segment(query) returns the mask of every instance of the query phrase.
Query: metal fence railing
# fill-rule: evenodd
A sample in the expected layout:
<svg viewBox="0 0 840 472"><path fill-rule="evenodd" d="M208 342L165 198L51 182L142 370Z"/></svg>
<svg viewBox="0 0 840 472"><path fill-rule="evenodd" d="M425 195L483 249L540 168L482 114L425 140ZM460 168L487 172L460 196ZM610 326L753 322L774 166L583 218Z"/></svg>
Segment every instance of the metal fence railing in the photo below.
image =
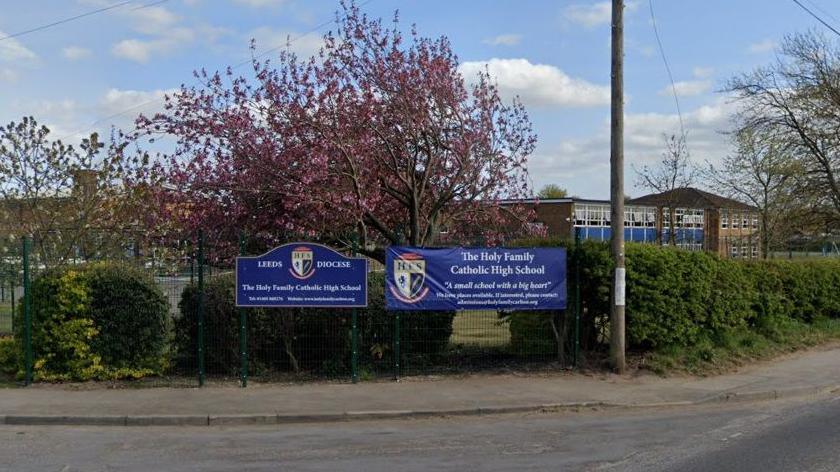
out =
<svg viewBox="0 0 840 472"><path fill-rule="evenodd" d="M533 312L505 313L489 310L449 312L390 312L384 308L384 287L370 286L368 308L356 310L307 308L255 309L234 306L234 258L230 255L231 245L207 240L200 233L191 241L158 242L138 252L136 244L125 244L136 248L123 255L110 254L102 260L129 266L154 285L165 308L165 342L155 354L161 358L160 369L137 376L142 385L197 386L213 383L292 381L311 379L366 380L406 376L507 369L566 368L579 360L575 348L579 343L572 307L564 312ZM34 365L49 335L38 324L44 308L32 288L49 269L27 238L19 244L19 251L7 253L5 277L0 277L0 334L13 333L22 341L24 361L23 384L39 380ZM122 306L133 319L150 315L142 306ZM262 252L240 240L240 255L256 255ZM573 257L569 265L570 303L574 300ZM125 296L124 287L117 287L118 296Z"/></svg>

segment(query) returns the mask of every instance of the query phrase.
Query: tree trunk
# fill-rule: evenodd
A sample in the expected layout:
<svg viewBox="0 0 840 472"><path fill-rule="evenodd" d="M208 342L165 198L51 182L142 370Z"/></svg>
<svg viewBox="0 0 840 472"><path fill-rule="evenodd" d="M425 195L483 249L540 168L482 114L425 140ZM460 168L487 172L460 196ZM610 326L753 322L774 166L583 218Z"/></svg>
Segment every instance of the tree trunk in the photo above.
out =
<svg viewBox="0 0 840 472"><path fill-rule="evenodd" d="M293 370L296 374L300 372L299 362L294 355L290 338L287 336L283 337L284 350L288 357Z"/></svg>
<svg viewBox="0 0 840 472"><path fill-rule="evenodd" d="M566 327L565 318L565 314L558 316L559 313L565 313L563 312L557 312L551 315L550 321L555 340L557 351L557 361L562 365L566 366L565 351ZM562 318L560 321L560 327L558 330L557 321L558 317Z"/></svg>

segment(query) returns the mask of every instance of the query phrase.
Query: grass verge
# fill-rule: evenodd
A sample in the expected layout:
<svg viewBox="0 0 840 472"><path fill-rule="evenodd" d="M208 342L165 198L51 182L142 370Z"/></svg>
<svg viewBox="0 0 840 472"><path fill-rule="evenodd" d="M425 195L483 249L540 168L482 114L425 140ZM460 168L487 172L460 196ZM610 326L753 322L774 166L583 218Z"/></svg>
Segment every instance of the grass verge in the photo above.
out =
<svg viewBox="0 0 840 472"><path fill-rule="evenodd" d="M830 342L840 340L840 319L819 319L809 323L792 320L777 324L769 328L763 328L734 330L702 341L692 346L676 346L666 347L640 357L639 368L650 370L660 375L688 374L695 375L714 375L731 371L736 368L755 361L769 359L784 354Z"/></svg>
<svg viewBox="0 0 840 472"><path fill-rule="evenodd" d="M510 331L507 324L501 323L496 311L467 310L457 313L453 321L453 330L450 342L453 346L460 347L504 348L510 344Z"/></svg>

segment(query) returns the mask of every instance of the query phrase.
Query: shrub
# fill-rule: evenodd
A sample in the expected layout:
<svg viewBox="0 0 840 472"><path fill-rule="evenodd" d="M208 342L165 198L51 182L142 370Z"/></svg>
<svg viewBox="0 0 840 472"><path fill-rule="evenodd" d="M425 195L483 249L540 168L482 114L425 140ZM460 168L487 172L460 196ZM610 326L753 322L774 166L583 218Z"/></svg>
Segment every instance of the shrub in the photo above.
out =
<svg viewBox="0 0 840 472"><path fill-rule="evenodd" d="M351 309L316 308L247 308L249 371L256 374L265 371L315 371L328 375L344 375L349 372L351 351ZM207 372L233 375L239 371L239 315L234 303L234 279L229 276L219 276L205 283L205 359ZM392 363L394 313L385 309L384 286L384 274L371 272L368 281L368 308L358 309L359 359L362 364ZM406 354L426 356L438 355L446 349L452 332L453 313L421 312L402 312L401 317L402 347ZM197 286L191 285L184 290L179 306L180 315L175 322L175 347L178 365L184 370L195 370L197 346Z"/></svg>
<svg viewBox="0 0 840 472"><path fill-rule="evenodd" d="M811 322L824 318L840 318L840 264L836 261L743 261L723 259L705 252L691 252L674 248L629 243L626 247L627 277L627 343L632 349L657 350L673 347L700 346L692 352L709 353L709 343L733 339L733 333L749 329L772 339L780 337L799 321ZM607 243L583 241L578 250L569 249L569 314L574 302L574 260L581 260L582 347L589 350L599 342L600 321L607 320L612 267ZM531 312L518 312L511 315L511 342L515 352L549 352L557 349L549 315ZM516 240L516 247L569 246L567 240Z"/></svg>
<svg viewBox="0 0 840 472"><path fill-rule="evenodd" d="M7 375L12 375L16 373L18 369L18 347L16 344L14 339L10 337L0 337L0 373Z"/></svg>
<svg viewBox="0 0 840 472"><path fill-rule="evenodd" d="M631 346L645 348L669 345L692 345L704 338L744 326L753 315L754 284L741 261L721 260L713 254L649 245L627 244L627 288L628 338Z"/></svg>
<svg viewBox="0 0 840 472"><path fill-rule="evenodd" d="M213 347L205 350L205 368L210 372L216 372L238 364L238 320L233 295L234 285L231 277L215 277L205 281L205 333L212 333L205 337L205 344ZM179 315L174 322L174 336L176 359L176 365L182 370L197 368L197 321L198 291L195 285L185 287L179 302Z"/></svg>
<svg viewBox="0 0 840 472"><path fill-rule="evenodd" d="M572 318L575 288L574 265L576 260L580 261L581 323L581 350L595 350L605 342L603 330L609 317L610 289L611 271L613 266L608 245L603 242L583 240L577 249L571 241L555 238L526 238L511 242L509 247L565 247L567 251L567 282L568 306L565 312L514 311L509 313L512 352L520 355L529 354L541 355L554 354L560 357L563 353L559 353L558 341L551 324L551 317L556 316L555 325L560 331L563 324ZM565 341L572 333L568 334L560 340Z"/></svg>
<svg viewBox="0 0 840 472"><path fill-rule="evenodd" d="M159 372L166 366L163 354L166 344L167 301L152 279L145 276L142 271L121 264L95 263L82 266L66 267L45 272L34 280L31 287L32 347L35 378L43 380L84 380L123 377L135 378ZM16 315L16 337L22 340L23 332L22 306ZM19 354L19 371L23 371L22 358Z"/></svg>
<svg viewBox="0 0 840 472"><path fill-rule="evenodd" d="M161 353L166 346L166 335L168 312L168 302L157 285L145 273L124 265L108 264L98 264L86 271L85 277L90 293L89 311L94 325L100 333L93 339L92 350L102 356L102 362L109 367L124 368L155 368L159 362Z"/></svg>
<svg viewBox="0 0 840 472"><path fill-rule="evenodd" d="M511 313L508 317L511 336L510 344L512 353L525 356L562 356L554 330L556 328L561 337L565 330L563 313L554 311L519 311ZM554 325L551 324L554 319ZM561 342L565 342L564 338Z"/></svg>
<svg viewBox="0 0 840 472"><path fill-rule="evenodd" d="M331 368L340 370L346 363L343 358L345 352L349 352L349 338L345 328L346 320L333 309L255 308L247 308L247 334L249 371L256 374L266 370L286 370L319 369L329 360L338 359L340 365ZM234 277L225 275L212 278L205 282L204 318L205 328L205 368L208 373L232 375L238 373L241 364L239 350L239 311L235 305ZM175 321L175 346L177 364L183 372L194 371L197 365L198 303L199 290L195 284L185 287L179 306L180 315Z"/></svg>
<svg viewBox="0 0 840 472"><path fill-rule="evenodd" d="M401 347L404 353L413 356L433 356L441 354L447 349L453 330L453 320L456 312L426 311L400 311ZM389 338L393 341L394 312L387 311L385 304L385 272L371 272L368 278L369 302L367 308L359 311L362 315L364 326L361 338L361 347L368 350L375 345L377 341Z"/></svg>

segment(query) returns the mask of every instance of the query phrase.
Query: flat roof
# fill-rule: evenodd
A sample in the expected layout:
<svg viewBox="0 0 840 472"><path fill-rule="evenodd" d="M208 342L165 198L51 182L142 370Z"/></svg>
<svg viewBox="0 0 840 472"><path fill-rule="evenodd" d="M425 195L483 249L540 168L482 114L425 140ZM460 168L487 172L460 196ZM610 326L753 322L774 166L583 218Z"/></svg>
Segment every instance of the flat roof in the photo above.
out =
<svg viewBox="0 0 840 472"><path fill-rule="evenodd" d="M499 203L503 204L529 203L550 204L576 203L589 204L598 204L609 205L612 203L608 200L588 199L572 197L567 198L543 199L536 198L516 199L503 200ZM637 205L628 203L624 203L629 206L648 206L646 205Z"/></svg>

